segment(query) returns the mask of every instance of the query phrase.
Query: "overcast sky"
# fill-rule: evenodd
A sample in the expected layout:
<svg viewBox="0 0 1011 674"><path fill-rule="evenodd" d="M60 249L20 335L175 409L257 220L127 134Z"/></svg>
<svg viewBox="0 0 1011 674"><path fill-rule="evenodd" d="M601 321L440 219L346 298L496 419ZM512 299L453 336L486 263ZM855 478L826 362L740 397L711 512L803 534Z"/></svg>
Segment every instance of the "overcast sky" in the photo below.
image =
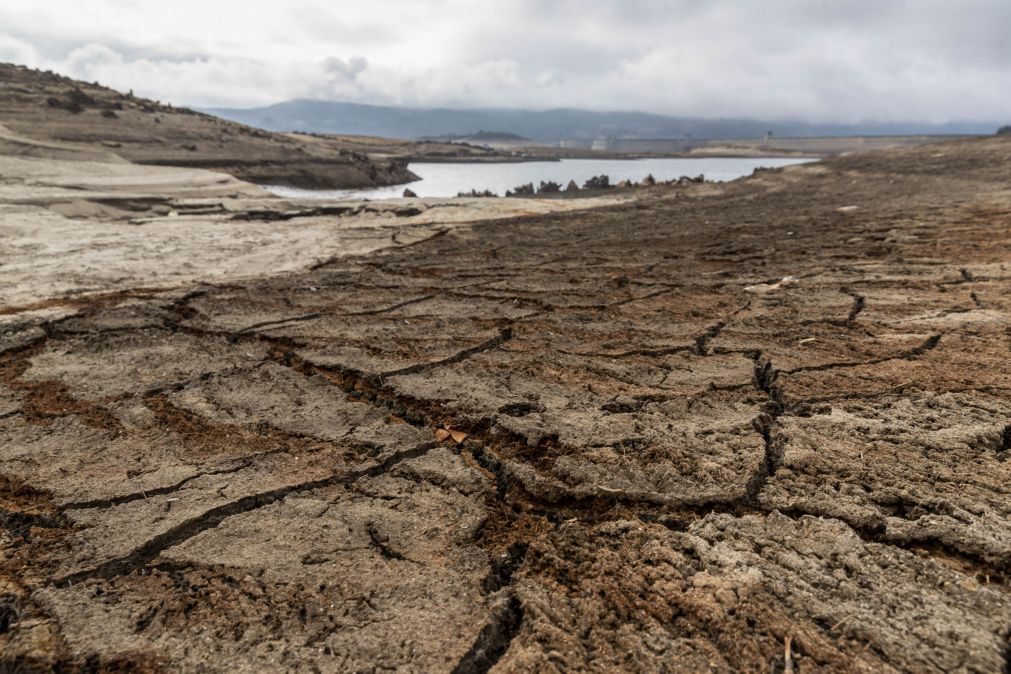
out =
<svg viewBox="0 0 1011 674"><path fill-rule="evenodd" d="M1011 0L355 0L303 0L264 2L257 0L0 0L0 60L24 63L169 102L197 106L255 106L298 97L419 106L576 107L649 111L677 115L830 121L1011 121Z"/></svg>

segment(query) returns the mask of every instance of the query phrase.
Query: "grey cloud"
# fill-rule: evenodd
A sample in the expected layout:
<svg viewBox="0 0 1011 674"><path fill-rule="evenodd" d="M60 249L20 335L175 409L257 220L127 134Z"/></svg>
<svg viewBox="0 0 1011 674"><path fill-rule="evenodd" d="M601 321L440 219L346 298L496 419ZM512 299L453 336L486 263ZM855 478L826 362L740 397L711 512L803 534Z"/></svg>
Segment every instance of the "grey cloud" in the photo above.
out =
<svg viewBox="0 0 1011 674"><path fill-rule="evenodd" d="M85 38L50 34L28 30L15 26L0 26L0 31L12 37L31 45L42 57L56 59L64 57L72 51L88 44L100 44L118 53L128 60L136 60L145 59L154 61L181 62L214 57L212 53L192 44L187 44L185 39L166 44L137 44L121 37L104 34L99 34Z"/></svg>
<svg viewBox="0 0 1011 674"><path fill-rule="evenodd" d="M319 80L315 82L307 93L308 97L326 99L342 99L355 98L361 94L363 90L357 78L368 69L368 62L365 58L356 56L346 60L336 57L329 57L323 61Z"/></svg>
<svg viewBox="0 0 1011 674"><path fill-rule="evenodd" d="M286 37L293 41L298 41L306 36L331 43L335 45L355 47L364 46L371 46L393 42L398 38L399 30L396 25L385 25L376 21L352 22L341 16L328 14L326 5L300 6L292 12L291 22L297 33Z"/></svg>
<svg viewBox="0 0 1011 674"><path fill-rule="evenodd" d="M1011 3L1001 0L770 0L764 2L679 0L490 0L477 6L468 0L374 0L368 5L342 5L314 0L271 7L270 15L238 0L220 0L219 15L235 22L227 46L201 17L199 0L176 0L177 11L192 14L193 22L145 36L113 35L102 25L48 34L41 26L57 26L55 3L40 2L10 18L0 8L0 54L36 59L39 64L181 103L238 105L267 103L294 97L337 98L362 102L400 102L415 105L634 108L669 114L809 119L813 121L908 120L998 120L1011 118L1011 42L1006 34L1011 22ZM152 0L120 0L124 11L142 12L162 7Z"/></svg>
<svg viewBox="0 0 1011 674"><path fill-rule="evenodd" d="M369 66L366 59L362 57L353 57L346 61L336 57L328 57L323 64L325 73L330 76L335 76L341 78L354 79Z"/></svg>

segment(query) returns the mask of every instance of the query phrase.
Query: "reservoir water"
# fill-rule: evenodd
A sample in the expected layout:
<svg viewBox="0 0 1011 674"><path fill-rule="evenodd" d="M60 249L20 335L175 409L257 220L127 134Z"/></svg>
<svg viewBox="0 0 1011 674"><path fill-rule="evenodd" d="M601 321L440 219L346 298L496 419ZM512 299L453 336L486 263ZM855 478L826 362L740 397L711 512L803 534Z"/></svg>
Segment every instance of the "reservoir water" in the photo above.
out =
<svg viewBox="0 0 1011 674"><path fill-rule="evenodd" d="M662 181L703 174L707 180L728 181L750 174L758 167L772 168L813 161L809 159L759 157L755 158L661 158L639 159L564 159L560 161L507 163L410 163L409 168L421 179L406 185L350 190L306 190L284 187L269 187L270 191L282 197L311 197L333 199L384 199L401 197L406 186L420 197L454 197L461 192L490 190L500 196L519 185L533 183L536 188L542 181L554 181L565 187L571 179L581 186L589 178L603 174L609 175L612 185L624 180L638 182L648 175Z"/></svg>

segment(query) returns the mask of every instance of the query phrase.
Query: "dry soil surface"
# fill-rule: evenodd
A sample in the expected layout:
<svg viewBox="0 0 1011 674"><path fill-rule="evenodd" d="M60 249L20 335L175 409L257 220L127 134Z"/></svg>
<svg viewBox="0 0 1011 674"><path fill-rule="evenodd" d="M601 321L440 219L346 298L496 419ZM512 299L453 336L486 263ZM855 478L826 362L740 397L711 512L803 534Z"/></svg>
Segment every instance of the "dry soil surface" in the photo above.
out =
<svg viewBox="0 0 1011 674"><path fill-rule="evenodd" d="M659 190L629 205L482 223L358 257L337 257L298 271L182 288L89 295L75 303L11 308L0 338L0 505L3 509L0 640L5 667L218 671L422 672L713 671L998 672L1007 667L1011 597L1011 140L989 139L867 154L759 174L726 186Z"/></svg>
<svg viewBox="0 0 1011 674"><path fill-rule="evenodd" d="M626 201L634 197L627 192L565 201L537 199L405 199L374 202L327 202L274 198L264 190L221 173L195 169L147 166L89 156L60 160L0 155L0 325L26 309L80 305L82 295L170 288L193 282L223 282L309 268L342 256L360 255L386 248L408 246L476 221L585 209Z"/></svg>

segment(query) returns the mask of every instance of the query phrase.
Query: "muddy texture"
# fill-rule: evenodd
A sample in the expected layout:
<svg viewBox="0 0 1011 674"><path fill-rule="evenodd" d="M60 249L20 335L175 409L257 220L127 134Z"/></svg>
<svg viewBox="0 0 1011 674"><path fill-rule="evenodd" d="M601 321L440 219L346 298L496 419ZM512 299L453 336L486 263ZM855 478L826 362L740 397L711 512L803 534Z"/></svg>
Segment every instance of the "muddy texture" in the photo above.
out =
<svg viewBox="0 0 1011 674"><path fill-rule="evenodd" d="M105 295L55 307L8 312L0 336L0 506L3 514L0 643L4 667L228 671L633 672L1000 672L1009 661L1011 539L1011 140L987 139L860 155L758 174L729 185L643 192L634 204L476 224L403 247L321 263L311 270L136 296Z"/></svg>
<svg viewBox="0 0 1011 674"><path fill-rule="evenodd" d="M92 152L115 155L139 164L200 168L221 172L255 183L285 185L315 189L351 188L398 184L416 179L401 159L374 160L340 140L272 133L99 86L12 64L0 63L0 124L33 139L54 144L45 154L49 158L69 151L60 145L74 145ZM5 154L39 156L40 148L0 137L0 149Z"/></svg>

